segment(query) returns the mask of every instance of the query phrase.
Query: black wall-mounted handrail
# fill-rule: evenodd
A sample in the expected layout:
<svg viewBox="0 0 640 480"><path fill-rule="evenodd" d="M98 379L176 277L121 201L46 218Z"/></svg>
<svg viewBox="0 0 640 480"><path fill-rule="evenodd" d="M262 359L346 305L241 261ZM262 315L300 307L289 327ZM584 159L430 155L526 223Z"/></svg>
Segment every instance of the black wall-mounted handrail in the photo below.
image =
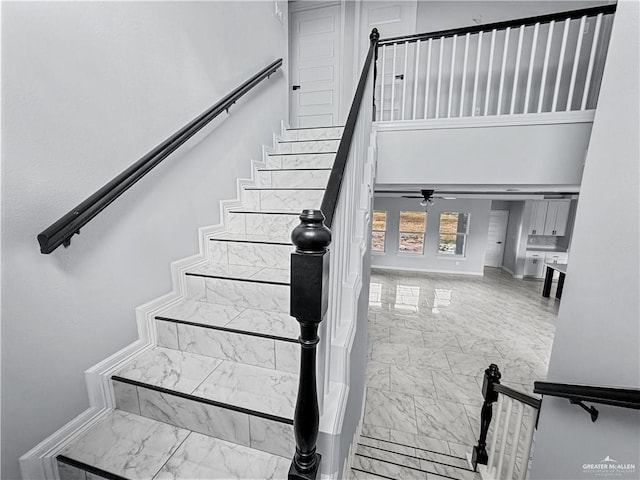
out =
<svg viewBox="0 0 640 480"><path fill-rule="evenodd" d="M509 387L505 385L500 384L496 384L494 387L495 392L505 395L513 399L530 406L535 409L540 410L541 406L541 400L532 396Z"/></svg>
<svg viewBox="0 0 640 480"><path fill-rule="evenodd" d="M43 231L37 237L42 254L49 254L61 245L69 246L72 235L78 234L80 229L145 175L221 113L227 110L245 94L260 82L274 73L282 66L283 61L281 57L250 78L211 107L186 125L152 150L105 185Z"/></svg>
<svg viewBox="0 0 640 480"><path fill-rule="evenodd" d="M400 36L382 39L378 42L380 46L389 44L409 42L410 43L432 38L449 37L456 35L464 35L468 33L477 33L482 31L499 30L505 29L509 27L529 26L538 23L547 23L553 21L577 18L584 16L594 16L600 14L611 14L616 12L616 4L609 4L601 6L544 15L480 25L476 25L465 27L410 35Z"/></svg>
<svg viewBox="0 0 640 480"><path fill-rule="evenodd" d="M343 178L354 134L360 108L362 103L371 66L376 54L379 36L377 29L373 29L370 38L370 47L360 76L359 81L339 145L323 198L321 206L321 210L325 217L324 223L327 228L331 228L340 193Z"/></svg>
<svg viewBox="0 0 640 480"><path fill-rule="evenodd" d="M580 402L588 402L634 409L640 409L640 389L609 387L569 384L546 382L534 382L534 392L543 395L566 398L575 403Z"/></svg>

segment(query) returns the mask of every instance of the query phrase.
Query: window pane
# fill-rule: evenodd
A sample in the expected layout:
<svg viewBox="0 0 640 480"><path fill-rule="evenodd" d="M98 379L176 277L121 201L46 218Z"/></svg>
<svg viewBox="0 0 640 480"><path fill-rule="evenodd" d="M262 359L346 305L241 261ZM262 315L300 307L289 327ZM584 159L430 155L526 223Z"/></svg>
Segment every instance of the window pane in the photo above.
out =
<svg viewBox="0 0 640 480"><path fill-rule="evenodd" d="M467 213L460 213L458 219L458 233L468 233L469 214Z"/></svg>
<svg viewBox="0 0 640 480"><path fill-rule="evenodd" d="M426 213L418 211L401 211L400 214L400 222L399 231L404 232L412 232L423 233L425 230L425 223Z"/></svg>
<svg viewBox="0 0 640 480"><path fill-rule="evenodd" d="M465 245L466 235L460 234L461 235L453 234L441 234L439 237L439 254L452 255L465 255Z"/></svg>
<svg viewBox="0 0 640 480"><path fill-rule="evenodd" d="M372 232L372 250L375 251L380 251L384 252L385 246L385 233L383 232Z"/></svg>
<svg viewBox="0 0 640 480"><path fill-rule="evenodd" d="M399 252L418 253L423 253L424 239L424 234L420 233L400 233L399 244Z"/></svg>
<svg viewBox="0 0 640 480"><path fill-rule="evenodd" d="M386 229L386 211L374 211L373 220L373 230L380 231L385 231Z"/></svg>
<svg viewBox="0 0 640 480"><path fill-rule="evenodd" d="M468 231L469 213L446 212L442 212L440 216L440 225L439 229L440 233L467 233Z"/></svg>

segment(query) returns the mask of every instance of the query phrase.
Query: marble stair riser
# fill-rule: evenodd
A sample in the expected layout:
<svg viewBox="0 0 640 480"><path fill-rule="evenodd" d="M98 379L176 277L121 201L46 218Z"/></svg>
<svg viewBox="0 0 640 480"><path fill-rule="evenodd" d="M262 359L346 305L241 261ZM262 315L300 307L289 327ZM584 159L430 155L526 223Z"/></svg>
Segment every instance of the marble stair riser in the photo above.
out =
<svg viewBox="0 0 640 480"><path fill-rule="evenodd" d="M193 399L113 380L117 408L147 418L193 431L234 443L277 455L291 456L295 450L292 425L253 414L203 402ZM131 400L137 398L137 403Z"/></svg>
<svg viewBox="0 0 640 480"><path fill-rule="evenodd" d="M209 242L209 258L211 262L222 264L256 266L256 267L283 268L289 269L291 254L294 248L292 245L284 245L261 243L235 242L229 241L214 241Z"/></svg>
<svg viewBox="0 0 640 480"><path fill-rule="evenodd" d="M244 209L254 211L275 211L300 212L306 208L314 208L319 209L324 193L324 189L320 190L302 189L257 189L245 188L242 193L242 204Z"/></svg>
<svg viewBox="0 0 640 480"><path fill-rule="evenodd" d="M186 275L187 298L191 300L206 301L211 303L245 308L262 309L270 311L288 313L290 306L290 285L279 285L264 283Z"/></svg>
<svg viewBox="0 0 640 480"><path fill-rule="evenodd" d="M335 158L335 153L321 153L317 154L289 154L285 155L273 154L266 155L265 168L274 169L298 169L321 168L332 168Z"/></svg>
<svg viewBox="0 0 640 480"><path fill-rule="evenodd" d="M259 187L286 188L326 188L328 180L330 174L330 170L295 170L258 170L257 183Z"/></svg>
<svg viewBox="0 0 640 480"><path fill-rule="evenodd" d="M158 334L158 345L165 347L218 359L227 360L249 365L259 366L292 373L298 373L299 367L300 347L298 343L294 342L252 335L161 320L157 320L158 330L162 335Z"/></svg>
<svg viewBox="0 0 640 480"><path fill-rule="evenodd" d="M276 153L306 153L329 152L336 152L339 144L339 140L310 140L306 141L296 141L278 142L276 146Z"/></svg>
<svg viewBox="0 0 640 480"><path fill-rule="evenodd" d="M309 140L332 139L337 139L341 138L343 131L343 127L324 127L322 128L289 129L284 131L281 137L284 140Z"/></svg>
<svg viewBox="0 0 640 480"><path fill-rule="evenodd" d="M281 214L259 213L242 213L230 212L228 226L230 233L249 234L260 232L276 236L284 236L289 237L293 229L300 223L299 214Z"/></svg>

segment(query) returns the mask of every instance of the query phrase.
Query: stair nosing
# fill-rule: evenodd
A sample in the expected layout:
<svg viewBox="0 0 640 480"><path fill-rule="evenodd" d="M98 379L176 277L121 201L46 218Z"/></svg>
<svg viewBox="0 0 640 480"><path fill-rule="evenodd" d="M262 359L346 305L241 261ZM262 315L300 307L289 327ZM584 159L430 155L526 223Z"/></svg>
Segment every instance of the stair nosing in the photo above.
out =
<svg viewBox="0 0 640 480"><path fill-rule="evenodd" d="M418 468L400 464L386 460L376 458L365 455L360 454L356 452L355 455L361 457L386 463L404 468L407 468L416 471L422 472L428 474L434 474L442 477L447 478L454 480L461 480L461 479L444 474L436 472L432 472ZM453 467L456 468L458 467ZM376 472L371 472L374 473Z"/></svg>
<svg viewBox="0 0 640 480"><path fill-rule="evenodd" d="M296 143L309 142L330 141L339 141L342 139L340 138L323 138L321 139L312 139L298 140L300 139L292 140L277 140L277 143Z"/></svg>
<svg viewBox="0 0 640 480"><path fill-rule="evenodd" d="M253 214L257 214L278 215L291 215L298 216L301 214L297 212L287 211L276 211L244 210L230 210L229 213Z"/></svg>
<svg viewBox="0 0 640 480"><path fill-rule="evenodd" d="M338 125L334 126L325 126L307 127L287 128L284 130L287 131L308 130L317 129L340 128L344 128L346 126L342 125Z"/></svg>
<svg viewBox="0 0 640 480"><path fill-rule="evenodd" d="M275 415L231 404L209 399L195 395L182 392L135 380L130 379L116 375L111 375L111 380L148 389L169 395L177 396L189 400L238 412L286 424L293 425L293 420Z"/></svg>
<svg viewBox="0 0 640 480"><path fill-rule="evenodd" d="M351 467L352 470L360 471L360 472L372 474L377 476L380 477L391 480L398 480L393 477L386 476L379 473L373 472L359 468L355 467Z"/></svg>
<svg viewBox="0 0 640 480"><path fill-rule="evenodd" d="M157 320L165 321L198 327L235 333L258 337L275 340L284 341L292 343L299 343L298 339L267 334L230 328L224 326L210 325L167 317L159 316L160 315L153 317Z"/></svg>
<svg viewBox="0 0 640 480"><path fill-rule="evenodd" d="M393 444L406 447L408 448L412 448L432 453L434 453L454 458L465 460L463 457L458 456L436 451L400 443L389 440L382 439L368 436L364 435L360 435L360 437Z"/></svg>
<svg viewBox="0 0 640 480"><path fill-rule="evenodd" d="M245 243L272 245L293 246L293 242L287 242L289 243L278 241L273 241L273 242L253 240L239 239L232 239L218 238L214 237L209 239L211 241L222 241L226 242Z"/></svg>
<svg viewBox="0 0 640 480"><path fill-rule="evenodd" d="M464 471L473 472L471 469L450 464L435 460L427 459L395 451L363 444L358 443L358 447L359 446L370 448L411 458L441 465L443 465L459 469ZM451 455L447 455L453 458L464 460L462 457L452 457ZM408 448L412 448L420 450L425 451L416 447L406 447ZM429 452L434 453L441 455L446 455L436 452Z"/></svg>
<svg viewBox="0 0 640 480"><path fill-rule="evenodd" d="M268 152L267 155L273 155L271 156L280 155L308 155L329 154L337 154L337 151L322 151L320 152L300 152L296 153L286 152Z"/></svg>
<svg viewBox="0 0 640 480"><path fill-rule="evenodd" d="M56 460L60 462L82 470L99 476L109 480L130 480L129 478L121 476L86 463L61 454L56 455Z"/></svg>
<svg viewBox="0 0 640 480"><path fill-rule="evenodd" d="M191 272L185 272L185 276L193 276L198 277L218 279L257 283L275 285L286 286L290 286L290 282L285 283L283 282L264 280L245 278L231 277L212 274L208 274Z"/></svg>
<svg viewBox="0 0 640 480"><path fill-rule="evenodd" d="M257 191L266 190L268 191L272 190L276 190L281 191L279 190L290 191L308 191L306 190L315 191L323 191L327 189L323 187L244 187L245 190Z"/></svg>
<svg viewBox="0 0 640 480"><path fill-rule="evenodd" d="M279 172L277 171L330 171L333 169L330 167L321 167L317 168L260 168L256 169L260 172L263 171Z"/></svg>

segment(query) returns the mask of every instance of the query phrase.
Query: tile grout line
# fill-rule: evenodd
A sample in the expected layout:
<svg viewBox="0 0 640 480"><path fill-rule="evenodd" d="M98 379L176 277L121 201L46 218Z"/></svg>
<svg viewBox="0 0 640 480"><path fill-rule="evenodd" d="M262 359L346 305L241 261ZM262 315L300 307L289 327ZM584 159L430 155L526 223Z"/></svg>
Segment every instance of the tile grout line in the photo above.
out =
<svg viewBox="0 0 640 480"><path fill-rule="evenodd" d="M167 459L154 475L152 478L152 480L156 479L157 476L162 470L165 466L173 457L180 448L183 445L193 432L193 431L186 429L184 429L189 431L189 432L185 438ZM180 428L182 427L178 427L176 428Z"/></svg>

